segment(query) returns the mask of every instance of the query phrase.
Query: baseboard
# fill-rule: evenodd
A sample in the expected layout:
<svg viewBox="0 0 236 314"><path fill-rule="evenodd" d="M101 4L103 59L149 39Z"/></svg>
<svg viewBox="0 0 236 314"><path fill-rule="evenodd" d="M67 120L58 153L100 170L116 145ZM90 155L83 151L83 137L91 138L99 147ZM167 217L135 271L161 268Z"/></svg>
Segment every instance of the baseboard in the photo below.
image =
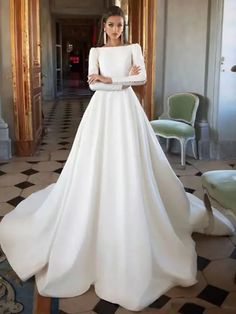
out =
<svg viewBox="0 0 236 314"><path fill-rule="evenodd" d="M211 159L220 159L224 160L228 159L230 160L232 159L236 160L236 140L234 141L228 141L212 142L210 146L210 155Z"/></svg>

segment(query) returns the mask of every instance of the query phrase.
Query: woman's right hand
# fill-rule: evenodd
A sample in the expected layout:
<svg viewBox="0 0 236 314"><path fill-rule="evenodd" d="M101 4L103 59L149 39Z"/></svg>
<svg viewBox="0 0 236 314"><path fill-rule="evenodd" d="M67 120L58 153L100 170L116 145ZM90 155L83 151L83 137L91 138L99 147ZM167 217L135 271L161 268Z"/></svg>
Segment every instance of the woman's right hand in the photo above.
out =
<svg viewBox="0 0 236 314"><path fill-rule="evenodd" d="M129 74L130 76L134 75L138 75L139 74L141 70L140 66L134 65L133 65L130 70Z"/></svg>
<svg viewBox="0 0 236 314"><path fill-rule="evenodd" d="M92 84L97 82L101 82L106 84L110 84L112 83L112 79L110 77L106 77L102 75L96 74L90 74L92 75L88 75L88 81L87 79L88 84Z"/></svg>

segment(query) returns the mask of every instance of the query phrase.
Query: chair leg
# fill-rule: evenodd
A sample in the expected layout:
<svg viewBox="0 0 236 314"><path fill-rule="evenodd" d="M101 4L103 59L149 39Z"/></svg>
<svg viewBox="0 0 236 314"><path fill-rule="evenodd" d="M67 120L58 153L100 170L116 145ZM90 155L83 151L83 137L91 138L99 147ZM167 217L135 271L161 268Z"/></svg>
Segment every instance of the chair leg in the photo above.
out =
<svg viewBox="0 0 236 314"><path fill-rule="evenodd" d="M198 159L197 149L196 140L195 138L191 140L193 154L195 159Z"/></svg>
<svg viewBox="0 0 236 314"><path fill-rule="evenodd" d="M208 218L209 216L208 226L205 228L204 233L209 234L210 234L213 229L214 225L214 220L213 211L211 205L210 199L209 197L206 189L202 189L204 190L204 199L203 199L206 210L207 208Z"/></svg>
<svg viewBox="0 0 236 314"><path fill-rule="evenodd" d="M185 168L186 164L186 160L185 162L186 156L186 145L187 143L185 139L180 139L181 151L181 165Z"/></svg>
<svg viewBox="0 0 236 314"><path fill-rule="evenodd" d="M169 152L170 148L170 139L168 138L166 138L166 151Z"/></svg>

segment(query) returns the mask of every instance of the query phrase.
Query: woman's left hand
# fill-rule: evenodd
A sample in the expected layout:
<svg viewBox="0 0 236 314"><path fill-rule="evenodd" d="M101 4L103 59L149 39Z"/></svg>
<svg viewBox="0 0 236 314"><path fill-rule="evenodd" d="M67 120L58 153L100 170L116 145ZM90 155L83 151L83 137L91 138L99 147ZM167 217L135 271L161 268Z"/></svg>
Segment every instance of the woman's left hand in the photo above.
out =
<svg viewBox="0 0 236 314"><path fill-rule="evenodd" d="M112 83L112 79L110 77L106 77L98 74L92 74L88 76L88 83L91 84L92 84L96 82L101 82L107 84L108 84Z"/></svg>

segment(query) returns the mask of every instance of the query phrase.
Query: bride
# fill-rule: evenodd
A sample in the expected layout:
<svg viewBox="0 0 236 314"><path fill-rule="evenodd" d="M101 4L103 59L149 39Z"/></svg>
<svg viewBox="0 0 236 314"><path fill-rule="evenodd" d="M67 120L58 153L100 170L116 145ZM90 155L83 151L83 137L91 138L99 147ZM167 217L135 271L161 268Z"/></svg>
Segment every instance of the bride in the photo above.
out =
<svg viewBox="0 0 236 314"><path fill-rule="evenodd" d="M196 284L196 259L195 244L191 237L192 231L203 232L208 226L209 219L202 201L190 194L186 193L183 186L171 168L159 144L147 118L131 86L144 84L146 79L145 67L140 45L127 43L124 37L124 15L120 7L112 6L103 17L104 45L90 49L88 81L91 89L96 91L92 97L78 129L69 157L57 182L31 195L20 203L14 210L5 216L0 225L0 243L12 267L23 281L34 275L39 293L44 296L61 297L72 297L84 293L93 285L98 296L108 301L119 304L127 309L135 311L142 309L154 301L174 285L189 286ZM234 226L219 212L214 210L214 227L211 233L218 235L232 234Z"/></svg>

